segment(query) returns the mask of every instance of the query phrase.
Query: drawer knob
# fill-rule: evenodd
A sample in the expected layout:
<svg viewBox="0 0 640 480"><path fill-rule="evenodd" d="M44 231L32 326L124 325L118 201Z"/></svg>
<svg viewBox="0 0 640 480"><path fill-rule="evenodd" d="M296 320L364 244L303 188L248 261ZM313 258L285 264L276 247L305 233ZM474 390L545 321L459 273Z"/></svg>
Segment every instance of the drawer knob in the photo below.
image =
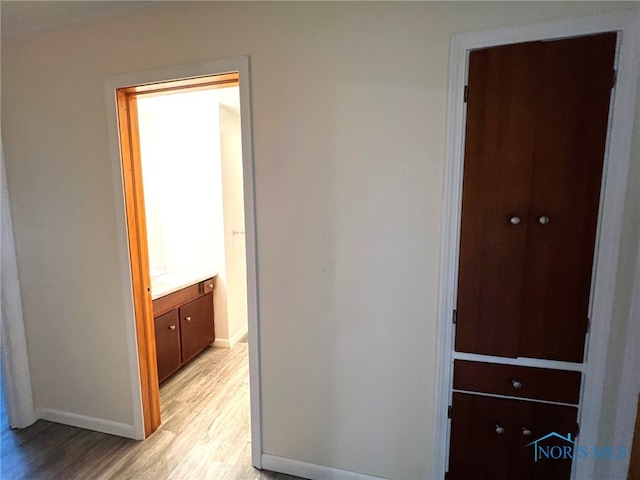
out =
<svg viewBox="0 0 640 480"><path fill-rule="evenodd" d="M550 220L548 216L541 216L539 219L539 223L543 225L544 225L548 224Z"/></svg>
<svg viewBox="0 0 640 480"><path fill-rule="evenodd" d="M177 329L176 328L176 325L170 325L168 328L168 329L173 330Z"/></svg>
<svg viewBox="0 0 640 480"><path fill-rule="evenodd" d="M516 216L512 216L510 219L510 223L513 225L518 225L521 221L520 217Z"/></svg>
<svg viewBox="0 0 640 480"><path fill-rule="evenodd" d="M516 380L512 380L512 386L517 389L523 388L522 387L522 383L520 381Z"/></svg>
<svg viewBox="0 0 640 480"><path fill-rule="evenodd" d="M188 316L184 319L189 322L191 321L191 317L189 316Z"/></svg>
<svg viewBox="0 0 640 480"><path fill-rule="evenodd" d="M522 434L526 437L530 437L532 435L532 431L525 427L523 427L522 430Z"/></svg>
<svg viewBox="0 0 640 480"><path fill-rule="evenodd" d="M504 434L505 431L504 428L499 425L496 425L495 432L500 435Z"/></svg>
<svg viewBox="0 0 640 480"><path fill-rule="evenodd" d="M212 283L208 285L210 287L208 288L213 288L214 286L214 284Z"/></svg>

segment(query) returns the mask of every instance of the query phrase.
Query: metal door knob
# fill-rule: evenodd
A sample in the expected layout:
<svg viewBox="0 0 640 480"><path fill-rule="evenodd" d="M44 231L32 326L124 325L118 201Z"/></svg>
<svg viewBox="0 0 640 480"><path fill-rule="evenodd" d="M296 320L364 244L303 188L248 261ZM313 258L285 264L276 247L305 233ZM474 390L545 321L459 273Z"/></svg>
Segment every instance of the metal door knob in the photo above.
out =
<svg viewBox="0 0 640 480"><path fill-rule="evenodd" d="M495 430L497 434L501 435L504 434L505 431L504 428L497 424Z"/></svg>
<svg viewBox="0 0 640 480"><path fill-rule="evenodd" d="M517 389L520 389L522 387L522 383L520 381L516 380L512 380L512 386Z"/></svg>
<svg viewBox="0 0 640 480"><path fill-rule="evenodd" d="M543 225L544 225L548 224L550 220L548 216L541 216L539 219L539 223Z"/></svg>
<svg viewBox="0 0 640 480"><path fill-rule="evenodd" d="M191 321L191 317L189 316L188 316L184 319L189 322Z"/></svg>
<svg viewBox="0 0 640 480"><path fill-rule="evenodd" d="M522 434L527 437L530 437L532 435L532 431L527 428L528 427L523 427L522 430Z"/></svg>
<svg viewBox="0 0 640 480"><path fill-rule="evenodd" d="M168 328L171 330L175 330L176 328L176 326L174 325L170 325Z"/></svg>
<svg viewBox="0 0 640 480"><path fill-rule="evenodd" d="M521 221L520 217L516 216L512 216L510 219L510 223L513 225L516 225L520 223Z"/></svg>

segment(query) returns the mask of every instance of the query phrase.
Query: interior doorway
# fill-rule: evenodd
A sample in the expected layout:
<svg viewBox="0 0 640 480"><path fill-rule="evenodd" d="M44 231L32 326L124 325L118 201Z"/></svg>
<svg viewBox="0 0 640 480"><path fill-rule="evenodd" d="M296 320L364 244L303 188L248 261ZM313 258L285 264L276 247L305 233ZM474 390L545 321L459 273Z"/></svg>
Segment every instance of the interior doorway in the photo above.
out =
<svg viewBox="0 0 640 480"><path fill-rule="evenodd" d="M144 123L140 124L141 116L148 116L150 105L163 103L163 99L191 98L191 105L215 104L215 112L210 112L218 125L209 125L209 141L217 136L218 163L206 168L218 175L218 199L219 207L217 240L222 247L213 263L217 277L215 292L217 346L229 347L248 337L249 353L252 453L253 465L260 468L260 420L257 345L257 299L252 161L248 85L248 58L236 59L237 72L214 67L212 74L203 76L172 76L175 80L165 80L167 72L157 72L159 81L145 82L143 77L154 72L138 75L143 81L130 86L121 86L122 79L115 80L115 87L127 241L138 360L144 438L154 432L161 423L153 302L153 280L171 261L158 262L158 246L150 244L148 213L145 209L145 179L141 139L146 135ZM212 216L210 199L202 197L199 205L206 215ZM182 144L180 158L184 160L193 144ZM207 296L210 285L206 281L201 285L200 296ZM177 216L185 217L184 209L177 208ZM167 75L175 74L175 70L188 71L188 67L179 67ZM193 178L195 183L202 182L204 175ZM216 230L215 223L209 222L208 230ZM160 214L162 209L156 209L149 217ZM192 202L198 203L198 198L191 198ZM192 254L193 247L185 247ZM198 258L191 258L198 265ZM229 188L234 184L240 188Z"/></svg>

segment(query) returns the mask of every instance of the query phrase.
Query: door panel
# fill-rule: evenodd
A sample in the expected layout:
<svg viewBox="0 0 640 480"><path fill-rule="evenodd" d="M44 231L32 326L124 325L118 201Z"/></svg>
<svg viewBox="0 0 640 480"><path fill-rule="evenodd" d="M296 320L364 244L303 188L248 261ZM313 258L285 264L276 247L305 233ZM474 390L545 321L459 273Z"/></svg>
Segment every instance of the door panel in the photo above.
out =
<svg viewBox="0 0 640 480"><path fill-rule="evenodd" d="M616 33L598 35L544 43L543 58L544 72L538 106L531 192L529 225L526 256L519 356L581 362L583 359L602 172L613 74ZM538 221L544 215L550 220L545 226Z"/></svg>
<svg viewBox="0 0 640 480"><path fill-rule="evenodd" d="M531 59L539 56L540 42L534 42L473 51L470 56L469 84L462 207L456 336L455 350L511 357L517 357L523 278L522 273L524 263L531 168L535 134L535 107L538 101L539 68ZM512 216L518 216L522 221L516 226L509 221Z"/></svg>
<svg viewBox="0 0 640 480"><path fill-rule="evenodd" d="M180 317L182 344L182 361L186 362L192 358L214 340L213 303L213 294L209 293L180 308Z"/></svg>
<svg viewBox="0 0 640 480"><path fill-rule="evenodd" d="M179 323L178 310L173 310L154 319L158 380L161 382L178 369L181 364L181 345Z"/></svg>
<svg viewBox="0 0 640 480"><path fill-rule="evenodd" d="M533 445L528 444L552 432L575 439L577 408L573 407L458 393L453 393L451 432L451 444L449 464L449 479L454 480L511 480L515 479L532 480L566 480L570 478L571 458L541 458L535 461ZM541 446L571 446L569 442L553 437L540 443ZM498 428L504 429L498 434Z"/></svg>

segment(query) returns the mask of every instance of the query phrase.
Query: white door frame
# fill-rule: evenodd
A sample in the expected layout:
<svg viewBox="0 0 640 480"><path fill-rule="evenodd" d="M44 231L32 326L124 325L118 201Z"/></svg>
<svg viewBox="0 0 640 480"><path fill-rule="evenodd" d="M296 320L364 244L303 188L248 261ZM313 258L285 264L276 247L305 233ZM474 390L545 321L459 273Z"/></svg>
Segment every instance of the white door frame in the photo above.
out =
<svg viewBox="0 0 640 480"><path fill-rule="evenodd" d="M259 334L255 202L251 97L249 56L226 59L139 72L108 78L105 83L105 90L111 149L112 170L115 194L121 276L125 316L127 327L128 353L131 376L130 380L133 395L134 428L136 439L144 439L143 418L135 324L125 208L115 94L116 89L146 84L159 83L181 79L208 76L238 71L239 75L239 88L240 102L245 222L245 233L247 264L247 285L249 352L252 455L253 466L261 469L262 442L261 425L260 341Z"/></svg>
<svg viewBox="0 0 640 480"><path fill-rule="evenodd" d="M583 402L580 417L581 444L597 445L610 327L612 319L625 196L637 91L640 37L640 15L631 11L621 14L605 15L456 35L452 36L450 46L446 168L445 172L439 309L438 326L438 361L436 398L434 416L434 458L433 478L443 479L448 461L449 433L448 406L451 400L451 384L453 369L453 334L452 313L456 305L457 273L459 246L466 107L463 100L464 87L467 81L469 52L475 49L507 44L549 39L557 39L613 31L619 32L616 60L617 82L613 91L604 167L590 310L591 325L586 351L588 352L584 366ZM574 461L574 478L593 478L594 458ZM636 322L629 322L629 328L637 331L640 327ZM622 378L623 382L639 383L637 378Z"/></svg>

